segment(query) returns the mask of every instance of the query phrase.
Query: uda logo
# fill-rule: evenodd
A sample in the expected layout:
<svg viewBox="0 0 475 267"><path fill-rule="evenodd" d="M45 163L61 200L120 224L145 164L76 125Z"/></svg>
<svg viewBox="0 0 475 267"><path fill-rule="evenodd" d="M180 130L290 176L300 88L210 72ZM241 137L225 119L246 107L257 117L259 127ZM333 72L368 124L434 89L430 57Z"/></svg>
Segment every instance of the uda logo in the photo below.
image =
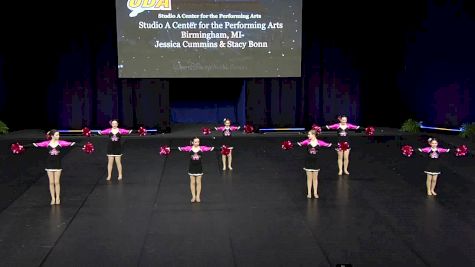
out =
<svg viewBox="0 0 475 267"><path fill-rule="evenodd" d="M130 17L135 17L140 13L144 11L155 10L171 10L171 0L128 0L127 5L128 9L131 10Z"/></svg>

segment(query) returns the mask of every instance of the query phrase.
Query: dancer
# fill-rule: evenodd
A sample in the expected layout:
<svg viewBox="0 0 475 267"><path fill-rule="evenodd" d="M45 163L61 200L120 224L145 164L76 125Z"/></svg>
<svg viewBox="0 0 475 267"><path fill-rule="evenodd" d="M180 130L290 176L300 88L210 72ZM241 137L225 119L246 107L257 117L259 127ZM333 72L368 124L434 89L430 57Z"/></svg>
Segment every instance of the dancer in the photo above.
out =
<svg viewBox="0 0 475 267"><path fill-rule="evenodd" d="M318 191L318 174L320 170L320 165L318 161L317 153L320 147L329 147L332 145L316 138L317 132L313 129L308 132L308 139L297 143L300 146L306 148L306 157L304 167L303 169L306 171L307 179L307 198L311 199L312 183L313 185L313 194L315 198L319 198Z"/></svg>
<svg viewBox="0 0 475 267"><path fill-rule="evenodd" d="M122 163L121 165L122 148L121 139L122 135L126 135L130 134L133 130L129 130L118 128L118 121L119 120L115 119L110 121L111 128L106 129L98 132L102 135L109 135L109 141L107 149L108 164L107 167L108 175L106 181L111 179L113 164L115 160L118 172L118 180L122 180L123 176L122 175Z"/></svg>
<svg viewBox="0 0 475 267"><path fill-rule="evenodd" d="M200 196L202 187L201 183L203 172L202 163L201 159L203 152L213 151L215 147L200 146L200 140L198 137L194 137L191 142L191 146L178 147L179 151L189 152L190 156L190 159L188 173L190 177L190 188L192 196L191 202L201 202Z"/></svg>
<svg viewBox="0 0 475 267"><path fill-rule="evenodd" d="M361 127L354 125L347 122L347 116L343 115L338 117L339 123L334 124L325 126L326 128L332 130L336 130L338 135L338 146L336 149L338 156L338 166L339 170L338 175L342 175L344 171L344 173L348 175L350 174L348 171L349 160L350 148L348 134L348 130L356 130Z"/></svg>
<svg viewBox="0 0 475 267"><path fill-rule="evenodd" d="M229 170L233 170L232 165L232 154L233 148L231 140L232 136L232 132L240 129L240 126L231 126L231 122L230 119L226 118L222 121L224 121L224 126L215 127L216 130L222 132L223 138L222 146L225 146L230 149L228 155L222 155L223 172L225 169L226 171L226 167L227 165L229 169ZM226 157L227 159L227 163L229 164L226 165Z"/></svg>
<svg viewBox="0 0 475 267"><path fill-rule="evenodd" d="M427 154L428 162L424 171L427 175L426 183L427 191L427 195L432 195L436 196L437 194L435 191L438 176L441 172L440 167L439 157L441 153L445 153L451 151L448 149L438 147L438 141L434 138L428 138L428 142L430 146L429 147L419 148L418 150L423 153Z"/></svg>
<svg viewBox="0 0 475 267"><path fill-rule="evenodd" d="M41 142L33 143L33 146L41 148L47 148L48 152L48 156L45 169L47 173L49 180L49 186L51 197L51 205L60 204L60 179L62 168L61 159L62 155L61 151L65 148L75 145L75 142L71 142L60 140L60 134L57 130L53 129L46 134L52 139Z"/></svg>

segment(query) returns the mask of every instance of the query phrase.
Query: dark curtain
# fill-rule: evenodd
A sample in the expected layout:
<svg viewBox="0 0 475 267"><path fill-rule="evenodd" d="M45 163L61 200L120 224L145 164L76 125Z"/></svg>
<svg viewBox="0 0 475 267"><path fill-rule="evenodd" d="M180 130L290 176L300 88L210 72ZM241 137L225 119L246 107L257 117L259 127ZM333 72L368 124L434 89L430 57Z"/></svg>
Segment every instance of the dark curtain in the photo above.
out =
<svg viewBox="0 0 475 267"><path fill-rule="evenodd" d="M118 119L121 126L128 127L135 127L139 126L165 128L169 127L169 84L167 80L153 79L118 79L114 37L110 33L104 42L97 47L93 47L86 37L80 44L74 44L68 52L61 56L57 71L56 81L49 89L48 115L49 123L55 127L67 129L79 129L83 127L104 128L108 126L111 119Z"/></svg>
<svg viewBox="0 0 475 267"><path fill-rule="evenodd" d="M357 123L359 119L360 79L359 75L350 65L349 61L344 57L339 49L326 48L321 50L318 46L312 53L312 61L308 61L305 70L305 75L301 78L259 79L251 79L247 81L246 99L246 112L248 121L260 127L304 127L308 128L314 123L321 125L332 123L336 121L338 115L347 115L350 120Z"/></svg>
<svg viewBox="0 0 475 267"><path fill-rule="evenodd" d="M475 110L472 106L475 88L475 52L475 39L471 37L475 29L475 3L467 0L439 0L417 1L404 0L391 2L325 1L312 2L304 0L303 21L302 77L293 78L241 79L204 79L198 83L196 79L117 79L115 4L113 0L95 2L94 13L87 2L75 2L75 8L67 12L51 13L26 10L28 32L18 30L21 26L7 28L0 43L0 119L13 129L34 128L80 128L86 126L93 128L107 127L109 119L118 118L123 127L170 127L171 107L182 100L191 101L195 107L212 101L217 107L227 103L237 103L234 109L234 118L241 123L245 121L260 127L309 127L314 123L321 125L334 122L338 114L347 114L351 122L364 125L399 127L405 119L412 118L434 124L459 127L461 123L475 121ZM60 32L54 28L58 21L68 26L68 30ZM215 88L227 90L234 89L216 98L213 92ZM8 17L2 16L0 22L10 26ZM192 99L182 99L172 95L190 95ZM227 115L217 112L214 119L218 120Z"/></svg>
<svg viewBox="0 0 475 267"><path fill-rule="evenodd" d="M475 109L473 105L475 94L475 40L473 36L475 29L475 4L471 1L430 1L427 7L427 13L423 24L414 30L406 34L406 52L404 56L404 69L399 73L398 82L402 94L414 119L419 120L430 126L442 126L456 128L460 127L463 123L475 121Z"/></svg>

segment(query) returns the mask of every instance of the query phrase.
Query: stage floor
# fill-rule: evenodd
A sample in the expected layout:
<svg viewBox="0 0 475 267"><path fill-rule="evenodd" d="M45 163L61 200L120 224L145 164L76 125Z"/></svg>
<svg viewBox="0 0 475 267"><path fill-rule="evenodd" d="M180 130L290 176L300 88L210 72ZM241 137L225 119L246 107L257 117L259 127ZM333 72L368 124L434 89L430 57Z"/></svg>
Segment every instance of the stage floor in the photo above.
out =
<svg viewBox="0 0 475 267"><path fill-rule="evenodd" d="M323 149L320 155L322 167L319 176L319 199L306 199L306 173L302 170L304 151L299 148L284 152L279 146L283 140L303 140L306 135L244 135L236 137L232 171L222 171L220 151L205 153L202 198L202 203L192 205L187 172L187 153L175 151L168 157L159 156L160 145L180 146L189 144L189 132L140 137L125 137L123 162L125 179L119 182L115 171L111 182L106 181L106 138L90 137L96 148L93 154L87 155L78 148L71 149L64 158L61 182L61 206L51 206L47 178L43 168L45 150L30 148L22 155L11 155L9 144L19 140L23 143L38 141L34 135L11 135L0 138L0 266L334 266L339 263L355 266L475 266L475 166L473 157L457 158L450 155L442 159L443 172L439 177L436 197L426 196L422 157L404 158L400 152L400 144L423 145L426 136L398 135L393 133L381 134L371 138L360 135L352 138L350 175L338 176L336 154L333 149ZM219 138L202 137L202 145L219 145ZM334 135L322 135L323 140L334 142ZM86 141L84 137L65 137L64 139ZM441 140L441 147L450 141Z"/></svg>

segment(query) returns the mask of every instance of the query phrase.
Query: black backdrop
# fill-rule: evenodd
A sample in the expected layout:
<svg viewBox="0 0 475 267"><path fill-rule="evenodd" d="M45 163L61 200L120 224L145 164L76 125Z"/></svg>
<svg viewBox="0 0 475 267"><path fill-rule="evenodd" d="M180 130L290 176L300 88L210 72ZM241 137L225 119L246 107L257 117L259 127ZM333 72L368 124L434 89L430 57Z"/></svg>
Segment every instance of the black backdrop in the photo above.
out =
<svg viewBox="0 0 475 267"><path fill-rule="evenodd" d="M38 6L16 10L17 20L2 15L2 38L0 53L0 119L13 129L54 127L58 128L105 127L111 118L119 118L123 126L134 127L141 125L166 127L170 125L170 102L181 99L181 95L196 95L195 100L232 101L244 85L246 93L245 109L247 121L259 126L309 126L314 122L322 124L334 121L338 114L346 113L355 124L399 127L402 121L410 117L441 125L455 125L475 119L475 110L469 106L474 90L475 59L474 48L474 5L469 1L363 1L314 1L304 0L302 78L240 79L228 88L226 78L211 82L215 88L221 83L230 93L217 96L208 88L196 88L196 79L185 79L178 81L163 79L117 79L115 8L113 0L99 1L76 1L65 6L64 1L58 1L58 6L64 10L60 12Z"/></svg>

